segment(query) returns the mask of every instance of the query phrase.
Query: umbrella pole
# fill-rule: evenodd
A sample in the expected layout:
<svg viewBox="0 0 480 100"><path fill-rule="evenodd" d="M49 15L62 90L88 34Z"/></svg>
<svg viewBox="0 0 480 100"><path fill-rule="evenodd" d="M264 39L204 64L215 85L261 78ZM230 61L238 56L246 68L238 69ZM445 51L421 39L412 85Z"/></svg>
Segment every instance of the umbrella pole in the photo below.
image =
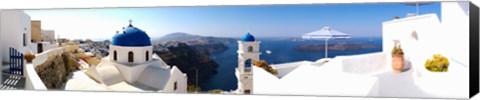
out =
<svg viewBox="0 0 480 100"><path fill-rule="evenodd" d="M328 39L324 40L326 41L325 46L325 58L328 58Z"/></svg>
<svg viewBox="0 0 480 100"><path fill-rule="evenodd" d="M420 3L416 2L416 16L418 16L419 12L419 4Z"/></svg>

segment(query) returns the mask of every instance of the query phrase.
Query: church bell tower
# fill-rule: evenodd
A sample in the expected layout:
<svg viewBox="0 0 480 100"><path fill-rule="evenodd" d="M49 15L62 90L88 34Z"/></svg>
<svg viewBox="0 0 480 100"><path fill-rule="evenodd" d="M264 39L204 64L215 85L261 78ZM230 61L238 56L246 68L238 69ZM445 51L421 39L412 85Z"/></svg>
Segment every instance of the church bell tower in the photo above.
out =
<svg viewBox="0 0 480 100"><path fill-rule="evenodd" d="M259 47L260 41L256 41L254 37L254 36L249 33L248 33L240 40L242 41L238 41L238 52L237 50L238 56L238 66L236 70L236 75L238 83L238 87L237 91L240 93L247 94L251 94L253 91L253 73L252 71L253 61L258 61L261 53L259 51Z"/></svg>

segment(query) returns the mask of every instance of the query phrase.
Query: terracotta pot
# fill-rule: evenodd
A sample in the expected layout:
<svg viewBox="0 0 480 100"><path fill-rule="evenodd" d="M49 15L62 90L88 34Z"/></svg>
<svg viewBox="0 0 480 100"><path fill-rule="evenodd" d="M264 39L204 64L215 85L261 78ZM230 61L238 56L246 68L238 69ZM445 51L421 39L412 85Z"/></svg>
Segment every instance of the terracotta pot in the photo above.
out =
<svg viewBox="0 0 480 100"><path fill-rule="evenodd" d="M404 68L404 61L403 54L394 54L396 55L392 55L392 69L396 72L402 72Z"/></svg>
<svg viewBox="0 0 480 100"><path fill-rule="evenodd" d="M35 57L35 55L29 54L25 54L24 57L27 62L32 62L32 61Z"/></svg>

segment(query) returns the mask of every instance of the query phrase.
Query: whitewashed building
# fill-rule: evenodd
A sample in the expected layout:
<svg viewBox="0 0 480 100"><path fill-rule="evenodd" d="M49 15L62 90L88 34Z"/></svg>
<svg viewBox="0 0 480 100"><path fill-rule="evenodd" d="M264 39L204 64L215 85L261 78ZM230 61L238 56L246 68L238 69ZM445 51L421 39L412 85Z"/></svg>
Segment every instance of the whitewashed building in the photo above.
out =
<svg viewBox="0 0 480 100"><path fill-rule="evenodd" d="M55 35L55 31L53 30L42 30L42 33L43 41L46 42L54 43L56 40Z"/></svg>
<svg viewBox="0 0 480 100"><path fill-rule="evenodd" d="M10 47L14 48L23 53L30 53L37 54L47 50L57 48L58 46L59 45L55 43L55 34L53 30L49 30L45 31L44 32L48 38L43 38L48 40L50 42L32 42L32 31L31 26L32 24L30 16L20 10L2 10L1 12L0 10L1 16L0 22L1 30L1 36L2 40L1 43L3 44L1 48L3 49L1 50L2 56L2 62L9 62L9 57L8 53Z"/></svg>
<svg viewBox="0 0 480 100"><path fill-rule="evenodd" d="M16 49L21 52L25 52L27 51L30 44L31 36L30 37L31 29L30 16L20 10L1 10L0 13L1 14L0 21L0 29L1 37L0 35L2 45L1 49L2 57L2 62L9 62L9 48L11 47Z"/></svg>
<svg viewBox="0 0 480 100"><path fill-rule="evenodd" d="M45 61L48 54L39 54L39 52L35 52L31 50L36 50L36 48L31 49L38 44L32 42L32 24L30 16L25 13L21 10L0 10L0 60L3 64L0 67L1 71L2 74L3 70L10 68L8 64L4 66L3 63L9 63L10 61L10 56L9 52L10 52L9 48L14 48L20 53L24 54L31 53L36 55L36 59L32 62ZM31 63L27 63L24 61L22 65L23 75L22 79L25 78L26 82L25 87L20 86L18 87L11 87L17 89L21 88L30 89L44 89L42 88L33 88L36 87L42 87L43 84L34 70ZM56 48L59 46L46 46L43 50L47 50ZM37 64L39 63L34 63Z"/></svg>
<svg viewBox="0 0 480 100"><path fill-rule="evenodd" d="M29 46L30 50L31 51L27 51L34 54L39 54L44 52L45 51L49 51L47 50L58 48L59 46L59 44L55 42L56 43L46 42L34 42Z"/></svg>
<svg viewBox="0 0 480 100"><path fill-rule="evenodd" d="M151 56L153 53L150 38L144 31L130 24L129 26L124 29L122 33L117 33L113 38L108 57L103 58L98 66L93 66L87 69L85 73L101 85L93 85L90 87L80 86L83 84L75 85L71 85L67 82L66 90L97 90L93 88L98 86L102 88L98 90L117 91L148 91L171 92L187 92L187 76L183 73L175 66L168 66L161 58L156 55Z"/></svg>
<svg viewBox="0 0 480 100"><path fill-rule="evenodd" d="M38 54L51 49L58 48L59 46L59 45L56 41L55 35L55 31L53 30L43 30L41 26L41 21L39 20L33 20L35 21L31 21L32 25L32 39L32 43L29 47L31 51L29 53Z"/></svg>
<svg viewBox="0 0 480 100"><path fill-rule="evenodd" d="M441 2L441 15L433 14L410 15L404 18L394 19L382 23L383 48L383 52L346 56L340 56L330 59L322 59L315 61L302 61L271 65L278 71L278 75L273 75L262 69L257 67L252 67L253 84L253 94L294 95L318 95L341 96L396 97L425 98L458 98L465 99L469 97L469 70L469 16L468 11L469 1L463 2ZM431 59L434 54L441 54L449 59L450 63L448 72L437 73L429 71L423 66L427 59ZM405 71L401 73L394 72L391 66L391 51L395 42L400 43L404 51L405 65Z"/></svg>

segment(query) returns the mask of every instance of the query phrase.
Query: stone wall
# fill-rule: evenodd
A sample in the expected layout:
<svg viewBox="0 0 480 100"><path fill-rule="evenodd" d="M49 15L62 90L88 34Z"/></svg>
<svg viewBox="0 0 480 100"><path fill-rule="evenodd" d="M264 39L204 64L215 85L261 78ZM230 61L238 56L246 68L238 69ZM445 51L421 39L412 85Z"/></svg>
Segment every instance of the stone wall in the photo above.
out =
<svg viewBox="0 0 480 100"><path fill-rule="evenodd" d="M61 85L67 81L67 79L68 75L72 72L79 69L79 65L80 66L78 62L71 53L67 52L66 52L61 55L53 56L54 57L49 57L48 60L41 64L35 67L35 69L42 81L48 89L59 89L63 86Z"/></svg>

